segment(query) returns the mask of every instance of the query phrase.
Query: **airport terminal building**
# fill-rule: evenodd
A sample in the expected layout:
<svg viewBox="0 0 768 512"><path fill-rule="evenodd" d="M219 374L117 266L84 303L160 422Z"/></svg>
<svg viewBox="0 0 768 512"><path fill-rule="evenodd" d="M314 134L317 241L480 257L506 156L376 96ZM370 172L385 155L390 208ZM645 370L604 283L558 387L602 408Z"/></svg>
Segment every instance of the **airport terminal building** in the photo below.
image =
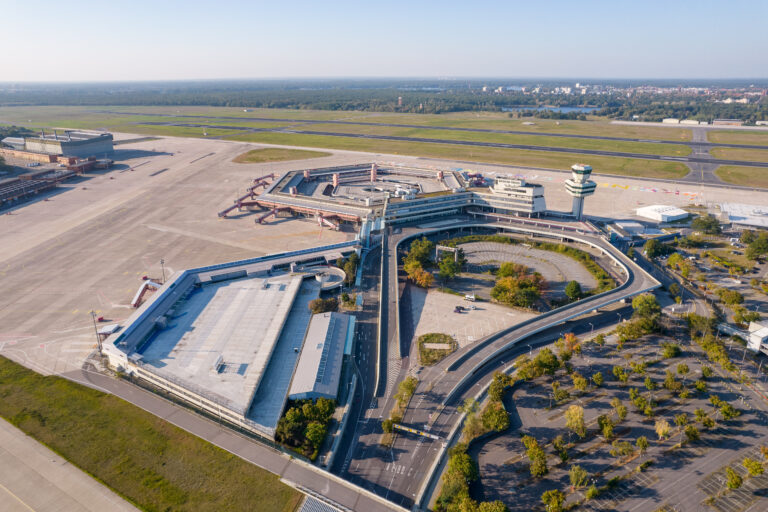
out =
<svg viewBox="0 0 768 512"><path fill-rule="evenodd" d="M83 131L65 131L59 134L55 129L51 134L42 130L38 136L30 137L10 137L2 140L3 144L16 150L39 154L68 156L80 158L99 157L108 156L114 153L113 138L111 133Z"/></svg>
<svg viewBox="0 0 768 512"><path fill-rule="evenodd" d="M337 398L344 357L352 352L355 326L354 316L336 313L312 315L308 304L323 291L342 283L325 278L328 272L339 271L328 266L328 262L357 249L357 242L351 241L320 248L268 256L179 272L150 297L117 331L106 339L102 349L111 367L172 395L217 418L261 436L272 438L288 398Z"/></svg>

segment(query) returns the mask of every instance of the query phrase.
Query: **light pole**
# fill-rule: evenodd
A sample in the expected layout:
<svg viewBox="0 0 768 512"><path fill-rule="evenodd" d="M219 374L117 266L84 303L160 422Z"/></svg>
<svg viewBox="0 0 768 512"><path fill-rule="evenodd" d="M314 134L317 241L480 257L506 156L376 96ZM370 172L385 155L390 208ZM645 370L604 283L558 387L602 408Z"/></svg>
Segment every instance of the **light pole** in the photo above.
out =
<svg viewBox="0 0 768 512"><path fill-rule="evenodd" d="M594 326L592 322L588 322L591 327L590 335L592 335L592 334L594 330Z"/></svg>
<svg viewBox="0 0 768 512"><path fill-rule="evenodd" d="M96 320L97 316L95 311L91 310L90 313L92 317L94 327L94 331L96 336L98 349L99 350L99 354L102 355L102 344L100 335L98 331L97 324Z"/></svg>
<svg viewBox="0 0 768 512"><path fill-rule="evenodd" d="M623 321L622 320L622 316L620 312L617 312L618 318L619 318L619 322Z"/></svg>
<svg viewBox="0 0 768 512"><path fill-rule="evenodd" d="M162 275L163 285L165 282L164 263L164 259L161 258L160 261L162 273Z"/></svg>

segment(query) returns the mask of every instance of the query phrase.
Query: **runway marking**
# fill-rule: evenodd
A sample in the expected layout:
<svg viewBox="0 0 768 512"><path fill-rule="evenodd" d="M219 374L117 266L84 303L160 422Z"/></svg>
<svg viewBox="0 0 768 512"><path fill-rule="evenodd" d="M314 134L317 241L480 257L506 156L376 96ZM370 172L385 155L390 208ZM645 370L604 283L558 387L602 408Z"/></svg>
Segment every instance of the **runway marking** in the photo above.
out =
<svg viewBox="0 0 768 512"><path fill-rule="evenodd" d="M29 510L33 512L35 512L35 510L31 507L18 496L5 486L2 484L0 484L0 487L5 490L7 494L16 499L18 502Z"/></svg>

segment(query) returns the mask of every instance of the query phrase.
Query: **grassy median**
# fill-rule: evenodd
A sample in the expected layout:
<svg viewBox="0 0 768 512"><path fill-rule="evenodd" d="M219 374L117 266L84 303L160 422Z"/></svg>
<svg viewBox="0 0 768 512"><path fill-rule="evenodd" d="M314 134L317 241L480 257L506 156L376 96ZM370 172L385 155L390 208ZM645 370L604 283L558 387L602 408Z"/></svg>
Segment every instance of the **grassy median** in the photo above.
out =
<svg viewBox="0 0 768 512"><path fill-rule="evenodd" d="M237 511L264 510L290 512L297 508L302 495L278 481L278 477L243 460L117 397L94 390L59 377L43 376L0 356L0 415L33 438L44 444L142 509L149 511L181 510L198 511Z"/></svg>
<svg viewBox="0 0 768 512"><path fill-rule="evenodd" d="M733 166L721 166L715 170L716 176L726 183L756 188L768 188L768 168Z"/></svg>
<svg viewBox="0 0 768 512"><path fill-rule="evenodd" d="M261 163L318 158L332 155L330 153L313 151L283 148L263 148L254 150L248 151L234 158L232 162L239 163Z"/></svg>
<svg viewBox="0 0 768 512"><path fill-rule="evenodd" d="M432 143L364 139L359 138L263 132L237 135L229 138L234 140L309 147L347 150L428 157L451 160L507 164L561 170L568 170L574 163L583 162L593 166L595 175L602 173L636 177L675 179L685 176L689 171L685 165L679 162L585 155L511 149L467 146Z"/></svg>
<svg viewBox="0 0 768 512"><path fill-rule="evenodd" d="M715 158L720 159L725 159L752 162L768 162L768 146L765 150L759 149L746 149L722 147L717 147L710 150L710 154Z"/></svg>
<svg viewBox="0 0 768 512"><path fill-rule="evenodd" d="M710 142L717 143L739 144L758 145L763 145L768 146L768 131L727 130L708 130L707 137Z"/></svg>

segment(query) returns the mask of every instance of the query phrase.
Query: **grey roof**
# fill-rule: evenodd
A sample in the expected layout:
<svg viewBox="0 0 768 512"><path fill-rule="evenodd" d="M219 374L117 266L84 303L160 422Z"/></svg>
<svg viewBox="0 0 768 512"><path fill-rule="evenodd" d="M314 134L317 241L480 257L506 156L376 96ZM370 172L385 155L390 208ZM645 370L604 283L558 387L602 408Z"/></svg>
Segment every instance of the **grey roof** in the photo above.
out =
<svg viewBox="0 0 768 512"><path fill-rule="evenodd" d="M310 323L290 389L289 397L294 398L317 397L322 396L335 399L338 391L344 347L350 328L350 315L335 313L322 313L313 316Z"/></svg>

